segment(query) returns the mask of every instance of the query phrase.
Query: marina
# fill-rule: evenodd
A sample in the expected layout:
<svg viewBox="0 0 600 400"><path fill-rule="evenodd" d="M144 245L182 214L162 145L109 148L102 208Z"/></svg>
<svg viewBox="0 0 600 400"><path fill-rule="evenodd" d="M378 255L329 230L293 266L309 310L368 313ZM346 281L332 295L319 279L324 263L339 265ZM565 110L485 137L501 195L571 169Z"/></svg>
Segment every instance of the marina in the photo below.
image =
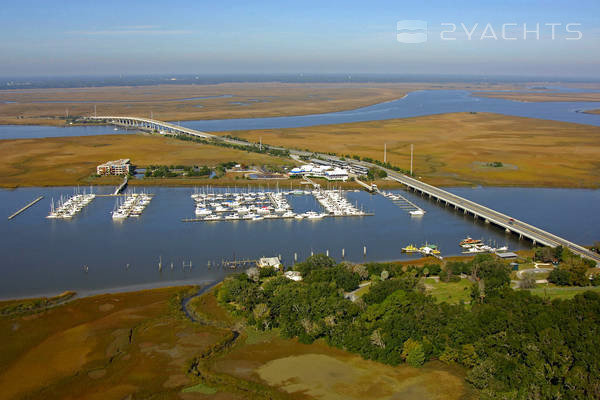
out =
<svg viewBox="0 0 600 400"><path fill-rule="evenodd" d="M95 194L91 193L87 194L85 192L81 194L77 191L75 195L66 198L61 195L61 196L56 205L53 198L52 200L50 212L45 218L52 219L71 219L90 203L95 198Z"/></svg>
<svg viewBox="0 0 600 400"><path fill-rule="evenodd" d="M508 251L508 247L505 245L499 247L495 244L492 247L491 239L487 245L483 239L474 239L470 237L467 237L458 244L464 249L461 254L473 255L471 254L486 253L496 253Z"/></svg>
<svg viewBox="0 0 600 400"><path fill-rule="evenodd" d="M317 187L313 190L265 191L256 191L218 190L208 187L200 190L196 189L191 196L195 203L195 218L183 218L182 222L205 222L246 220L251 221L260 221L273 219L318 220L328 217L361 216L370 216L374 214L365 212L356 205L352 205L346 198L343 190L324 190ZM288 196L314 196L320 206L321 210L309 210L302 212L295 212L288 200Z"/></svg>
<svg viewBox="0 0 600 400"><path fill-rule="evenodd" d="M32 199L44 195L43 199L16 219L0 221L3 261L0 265L0 297L13 297L54 293L69 289L85 292L112 288L166 285L170 282L198 282L219 279L235 269L221 266L222 260L255 260L266 255L281 255L282 264L287 266L304 260L312 254L328 254L336 259L351 262L368 262L417 259L423 256L419 253L402 253L402 247L411 243L418 247L427 244L436 244L444 258L461 255L464 249L457 244L466 237L489 239L514 251L531 248L531 242L519 238L451 207L439 207L435 201L412 192L396 191L418 206L427 210L426 218L414 218L384 197L361 192L348 191L344 193L348 201L374 213L367 218L333 217L297 220L293 218L267 219L254 223L250 221L234 223L181 223L182 216L195 217L195 204L190 197L194 192L194 188L146 187L147 192L154 194L152 202L139 218L128 218L126 223L115 223L110 216L116 199L131 194L136 187L130 186L121 196L113 197L114 187L94 187L97 198L81 210L80 214L68 221L45 218L52 200L73 192L72 187L22 188L14 190L0 190L0 210L7 216ZM493 207L583 244L600 235L600 214L597 207L600 202L600 190L570 189L476 188L446 188L453 193ZM284 198L297 215L322 208L311 191L288 191ZM249 191L238 188L215 188L214 192L238 192ZM561 208L562 212L549 219L552 210ZM162 254L163 269L158 272L157 263ZM194 265L192 269L182 267L183 262ZM83 265L88 267L87 274L82 271ZM522 207L533 203L536 207Z"/></svg>
<svg viewBox="0 0 600 400"><path fill-rule="evenodd" d="M118 200L112 213L112 217L113 221L120 221L130 217L139 217L152 199L152 195L144 193L131 193Z"/></svg>

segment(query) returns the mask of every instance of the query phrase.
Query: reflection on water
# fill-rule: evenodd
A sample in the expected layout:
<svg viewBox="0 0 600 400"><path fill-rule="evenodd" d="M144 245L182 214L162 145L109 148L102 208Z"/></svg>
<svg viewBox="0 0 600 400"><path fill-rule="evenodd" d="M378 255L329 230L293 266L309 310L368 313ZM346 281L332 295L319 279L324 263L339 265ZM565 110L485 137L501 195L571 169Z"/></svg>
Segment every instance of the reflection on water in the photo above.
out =
<svg viewBox="0 0 600 400"><path fill-rule="evenodd" d="M423 218L412 218L386 198L361 192L346 193L350 202L376 214L370 217L329 218L321 220L277 220L195 223L181 223L181 218L194 217L194 204L190 197L192 188L148 188L156 195L141 217L114 223L110 214L117 200L110 197L98 197L70 221L44 219L50 208L51 199L72 193L72 188L26 188L14 190L0 190L0 213L7 216L41 194L46 195L42 201L13 220L0 219L0 250L4 259L0 266L0 298L58 292L67 289L90 291L133 285L180 283L217 279L229 272L216 267L223 259L257 258L263 256L281 256L286 265L291 264L296 252L300 261L314 252L327 252L340 261L343 248L347 260L356 262L410 258L401 253L401 247L411 243L420 245L426 242L438 244L444 255L456 255L461 252L457 242L468 235L515 249L527 248L530 244L482 222L409 192L404 192L405 196L428 212ZM453 192L494 207L584 245L600 238L600 190L453 188ZM313 196L289 196L289 201L298 212L320 209ZM112 188L99 188L100 192L109 193ZM158 270L159 258L163 264L162 272ZM363 257L363 246L367 246L367 255ZM89 266L86 274L82 269L83 265ZM192 268L182 268L192 262Z"/></svg>

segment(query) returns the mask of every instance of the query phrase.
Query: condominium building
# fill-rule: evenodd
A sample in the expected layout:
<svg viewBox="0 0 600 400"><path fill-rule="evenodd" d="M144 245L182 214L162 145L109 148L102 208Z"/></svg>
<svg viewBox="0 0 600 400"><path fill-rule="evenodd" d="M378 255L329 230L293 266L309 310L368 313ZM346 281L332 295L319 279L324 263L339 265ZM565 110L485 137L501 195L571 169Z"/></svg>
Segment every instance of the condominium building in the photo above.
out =
<svg viewBox="0 0 600 400"><path fill-rule="evenodd" d="M131 166L130 159L118 159L120 160L109 161L97 166L97 175L124 175L129 173Z"/></svg>

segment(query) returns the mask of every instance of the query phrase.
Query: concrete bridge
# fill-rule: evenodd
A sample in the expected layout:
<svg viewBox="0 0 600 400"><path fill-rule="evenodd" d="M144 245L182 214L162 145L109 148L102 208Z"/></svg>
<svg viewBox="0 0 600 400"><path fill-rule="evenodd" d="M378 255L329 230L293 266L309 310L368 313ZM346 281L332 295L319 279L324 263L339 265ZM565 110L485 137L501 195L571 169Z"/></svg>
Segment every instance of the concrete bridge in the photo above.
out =
<svg viewBox="0 0 600 400"><path fill-rule="evenodd" d="M215 139L227 141L223 137L207 133L184 127L167 122L151 119L137 117L101 116L92 116L81 118L81 119L110 124L127 128L133 128L143 130L155 131L164 134L171 134L175 135L179 134L192 136L207 139Z"/></svg>
<svg viewBox="0 0 600 400"><path fill-rule="evenodd" d="M466 214L472 215L475 219L480 218L487 223L493 224L504 229L508 233L518 234L520 238L526 238L532 241L534 245L539 244L552 247L562 246L581 256L592 260L600 265L600 255L572 242L536 227L474 202L408 176L367 162L354 162L367 167L376 167L385 170L390 178L406 186L412 190L446 205L453 207L457 210L461 210ZM165 134L182 134L207 139L213 139L233 144L246 146L255 144L234 139L227 138L157 120L135 117L103 116L85 117L85 119L120 126L161 132ZM291 155L305 156L313 153L291 149L287 149ZM338 156L322 155L324 159L339 160ZM284 148L271 146L272 149L286 150Z"/></svg>
<svg viewBox="0 0 600 400"><path fill-rule="evenodd" d="M526 238L532 241L534 245L539 244L552 247L561 246L567 248L574 253L594 261L600 265L600 255L589 250L584 247L541 229L484 206L472 201L456 195L408 176L388 170L388 177L407 186L409 189L442 203L446 206L450 206L457 210L462 210L465 214L472 215L475 219L480 218L487 223L496 225L504 229L508 233L518 234L520 238Z"/></svg>

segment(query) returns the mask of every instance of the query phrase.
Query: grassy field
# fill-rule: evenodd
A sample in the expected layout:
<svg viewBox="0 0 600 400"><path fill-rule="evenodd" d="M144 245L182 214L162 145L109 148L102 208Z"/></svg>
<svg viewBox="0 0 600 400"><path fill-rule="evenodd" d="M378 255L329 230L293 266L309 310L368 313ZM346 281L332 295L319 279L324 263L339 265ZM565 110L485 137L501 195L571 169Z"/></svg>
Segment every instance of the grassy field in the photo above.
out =
<svg viewBox="0 0 600 400"><path fill-rule="evenodd" d="M538 285L538 287L531 289L526 289L531 293L538 296L552 300L553 299L570 299L577 295L577 294L581 294L586 291L600 292L600 287L559 287L551 285Z"/></svg>
<svg viewBox="0 0 600 400"><path fill-rule="evenodd" d="M169 165L206 165L213 166L222 162L233 161L250 165L293 165L293 160L238 150L183 141L154 135L132 134L130 135L113 135L7 140L3 140L0 149L0 186L5 187L30 186L44 186L105 184L114 185L122 180L118 177L89 178L96 172L96 166L108 160L127 158L140 167L152 164ZM190 179L150 179L142 183L149 185L171 184L176 185L193 185L214 184L216 180ZM230 175L224 178L220 184L236 184L235 176Z"/></svg>
<svg viewBox="0 0 600 400"><path fill-rule="evenodd" d="M440 282L431 278L427 278L425 281L425 286L428 294L432 295L439 303L445 302L451 304L457 304L461 301L467 303L471 301L470 294L473 283L467 279L462 279L458 282Z"/></svg>
<svg viewBox="0 0 600 400"><path fill-rule="evenodd" d="M130 293L109 294L79 299L42 311L0 317L0 386L3 399L119 399L132 398L189 399L374 399L384 398L423 399L469 399L473 394L464 381L464 373L461 369L432 362L419 369L406 366L392 367L364 360L352 354L317 343L305 345L293 340L282 339L274 332L265 333L246 327L219 306L212 291L194 299L190 307L204 322L191 322L180 310L181 298L196 291L192 287L156 289ZM221 346L230 335L231 328L239 331L240 335L231 346ZM201 378L189 372L194 362L199 362L193 371L202 371ZM0 301L0 308L15 303Z"/></svg>
<svg viewBox="0 0 600 400"><path fill-rule="evenodd" d="M552 187L600 187L600 127L483 113L455 113L412 118L287 129L236 131L234 135L255 141L260 137L266 143L310 150L362 156L383 160L383 148L387 144L387 160L395 165L408 169L410 164L410 143L414 144L414 171L428 183L440 185L461 185L468 184ZM501 167L488 166L494 162L502 163Z"/></svg>
<svg viewBox="0 0 600 400"><path fill-rule="evenodd" d="M340 84L322 83L291 84L274 82L270 83L234 83L211 85L164 85L129 87L93 87L87 88L4 90L0 92L0 124L32 124L63 125L68 108L69 115L93 115L95 102L98 115L123 115L149 117L151 112L157 120L185 120L243 118L298 115L346 110L400 98L410 91L422 89L512 89L516 85L470 84L451 83L445 84L417 83L346 83Z"/></svg>

